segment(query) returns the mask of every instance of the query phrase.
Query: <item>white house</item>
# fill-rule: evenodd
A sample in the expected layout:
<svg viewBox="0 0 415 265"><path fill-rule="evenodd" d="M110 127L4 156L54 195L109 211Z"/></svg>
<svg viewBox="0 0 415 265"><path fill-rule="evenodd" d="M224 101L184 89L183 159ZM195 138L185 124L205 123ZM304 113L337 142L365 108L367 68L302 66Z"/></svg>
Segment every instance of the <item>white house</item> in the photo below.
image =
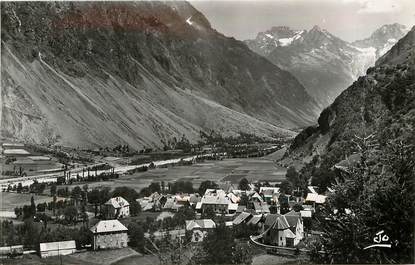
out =
<svg viewBox="0 0 415 265"><path fill-rule="evenodd" d="M107 218L122 218L130 216L130 212L129 205L128 201L121 197L115 197L110 199L105 203Z"/></svg>
<svg viewBox="0 0 415 265"><path fill-rule="evenodd" d="M236 212L237 208L237 205L231 205L231 209L229 209L229 205L232 204L232 203L228 197L226 197L226 193L222 190L219 190L210 189L206 190L205 195L202 197L201 201L196 204L196 210L203 212L210 208L211 209L216 213L222 213L227 214L230 210Z"/></svg>
<svg viewBox="0 0 415 265"><path fill-rule="evenodd" d="M217 226L216 225L214 221L210 219L201 219L197 220L187 220L186 223L186 231L192 231L192 237L191 241L194 242L202 242L207 235L209 230L213 229Z"/></svg>
<svg viewBox="0 0 415 265"><path fill-rule="evenodd" d="M42 259L43 258L54 256L68 255L76 252L76 245L74 240L69 241L50 242L46 243L40 243L39 249L39 253Z"/></svg>

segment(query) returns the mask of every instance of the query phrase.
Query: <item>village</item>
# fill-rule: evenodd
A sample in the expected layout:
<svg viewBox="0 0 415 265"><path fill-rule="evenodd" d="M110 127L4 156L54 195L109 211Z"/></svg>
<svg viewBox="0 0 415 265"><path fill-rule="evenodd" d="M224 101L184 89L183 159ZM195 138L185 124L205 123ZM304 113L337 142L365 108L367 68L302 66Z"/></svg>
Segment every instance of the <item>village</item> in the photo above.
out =
<svg viewBox="0 0 415 265"><path fill-rule="evenodd" d="M64 166L59 170L53 169L55 156L48 155L32 155L23 144L9 143L2 146L4 159L14 164L15 177L1 179L2 205L7 204L7 200L19 196L27 199L14 207L14 211L1 211L2 227L1 258L12 264L36 255L42 259L66 256L84 260L89 259L91 254L117 250L127 251L124 258L137 254L154 258L161 263L170 264L188 263L202 257L201 250L206 246L203 242L220 229L227 229L236 245L249 252L248 261L260 253L287 258L307 258L307 245L319 239L321 233L313 220L319 205L324 204L327 194L319 194L316 187L308 185L306 190L295 187L284 178L250 179L237 174L229 174L221 178L204 179L199 182L188 179L178 179L171 181L152 179L138 188L129 184L110 186L135 172L150 172L162 168L194 167L193 162L202 164L206 161L226 160L226 152L208 153L192 156L127 166L114 166L110 163L91 161L87 164ZM295 174L295 169L291 169L283 174ZM275 147L267 149L275 153ZM111 183L106 186L102 183Z"/></svg>

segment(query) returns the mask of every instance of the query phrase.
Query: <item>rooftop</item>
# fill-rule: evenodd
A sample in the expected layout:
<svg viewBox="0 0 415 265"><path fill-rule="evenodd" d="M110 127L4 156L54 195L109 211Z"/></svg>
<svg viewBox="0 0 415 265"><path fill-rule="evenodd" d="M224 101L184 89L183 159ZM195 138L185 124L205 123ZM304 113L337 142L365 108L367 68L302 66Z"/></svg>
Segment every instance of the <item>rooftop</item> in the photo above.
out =
<svg viewBox="0 0 415 265"><path fill-rule="evenodd" d="M75 240L71 240L69 241L60 241L56 242L40 243L40 251L43 252L43 251L58 250L75 249L76 247Z"/></svg>
<svg viewBox="0 0 415 265"><path fill-rule="evenodd" d="M97 224L90 228L90 232L91 230L94 234L97 233L115 232L119 232L128 231L128 230L122 223L117 220L102 220L97 223Z"/></svg>
<svg viewBox="0 0 415 265"><path fill-rule="evenodd" d="M30 155L30 153L24 149L6 149L3 151L5 155Z"/></svg>
<svg viewBox="0 0 415 265"><path fill-rule="evenodd" d="M112 205L113 207L117 209L120 208L127 206L129 206L129 205L128 201L123 198L119 196L110 199L104 204L108 205Z"/></svg>
<svg viewBox="0 0 415 265"><path fill-rule="evenodd" d="M214 221L210 219L200 219L198 220L187 220L186 223L186 230L192 230L198 228L199 228L209 229L217 227Z"/></svg>

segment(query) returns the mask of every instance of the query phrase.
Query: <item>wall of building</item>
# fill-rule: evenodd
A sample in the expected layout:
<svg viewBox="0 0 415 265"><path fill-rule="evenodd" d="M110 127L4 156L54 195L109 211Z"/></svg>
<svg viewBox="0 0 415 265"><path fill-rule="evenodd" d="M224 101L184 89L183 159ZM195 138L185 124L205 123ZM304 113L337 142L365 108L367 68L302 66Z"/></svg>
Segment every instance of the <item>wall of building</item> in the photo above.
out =
<svg viewBox="0 0 415 265"><path fill-rule="evenodd" d="M72 249L55 249L46 251L42 251L40 254L42 258L54 256L59 256L68 255L72 254L76 252L76 249L74 248L70 248Z"/></svg>
<svg viewBox="0 0 415 265"><path fill-rule="evenodd" d="M126 232L122 232L124 233L115 233L95 234L94 237L94 250L102 249L106 249L121 248L127 247L128 241L128 236Z"/></svg>

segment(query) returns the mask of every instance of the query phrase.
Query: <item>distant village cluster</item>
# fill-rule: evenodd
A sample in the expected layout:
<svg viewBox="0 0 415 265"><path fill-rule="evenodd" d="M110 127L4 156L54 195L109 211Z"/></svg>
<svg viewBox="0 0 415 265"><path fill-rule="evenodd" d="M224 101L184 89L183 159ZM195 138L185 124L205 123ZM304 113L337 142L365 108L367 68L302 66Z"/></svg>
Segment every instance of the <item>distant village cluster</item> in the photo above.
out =
<svg viewBox="0 0 415 265"><path fill-rule="evenodd" d="M26 254L37 253L41 257L68 255L81 251L95 251L131 247L146 253L160 253L163 240L197 245L201 245L215 230L222 226L231 231L235 238L242 239L252 246L271 252L293 255L305 250L305 241L321 235L312 225L311 220L319 205L324 204L326 196L318 193L315 187L309 186L307 192L288 189L280 182L257 181L251 183L244 177L237 182L204 180L197 189L191 181L178 181L171 183L153 181L150 185L139 192L129 187L117 187L113 189L87 186L100 181L118 177L119 174L128 174L128 170L137 170L137 167L125 166L121 172L106 164L95 164L86 168L79 167L72 176L65 170L56 177L56 173L47 171L40 177L20 176L2 182L2 194L18 194L31 196L31 204L15 208L9 217L24 221L23 225L19 227L6 219L2 224L4 231L0 251L3 258L14 258ZM6 158L20 163L24 160L31 165L36 164L35 160L47 161L36 156L32 157L20 144L9 145L3 146L3 154ZM34 197L46 195L53 199L45 202L35 202ZM32 241L29 232L36 229L40 231L36 236L40 240ZM165 161L147 164L150 168L167 165ZM7 236L12 237L17 244L7 240Z"/></svg>

